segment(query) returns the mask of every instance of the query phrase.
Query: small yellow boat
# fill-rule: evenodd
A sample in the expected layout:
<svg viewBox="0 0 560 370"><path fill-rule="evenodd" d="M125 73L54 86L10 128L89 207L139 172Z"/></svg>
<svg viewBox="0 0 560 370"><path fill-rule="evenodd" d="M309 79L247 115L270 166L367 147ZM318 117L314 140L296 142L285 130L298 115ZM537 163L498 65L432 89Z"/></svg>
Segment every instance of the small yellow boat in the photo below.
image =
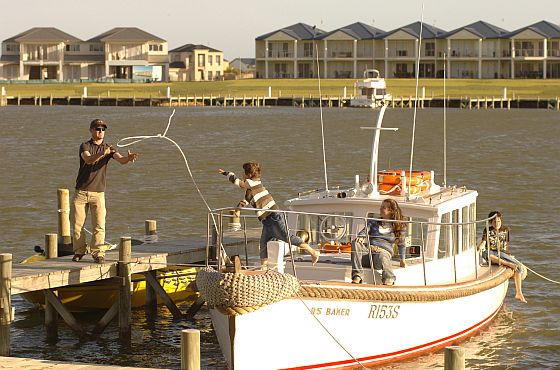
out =
<svg viewBox="0 0 560 370"><path fill-rule="evenodd" d="M74 312L109 309L118 298L118 290L115 284L103 279L102 281L92 282L74 286L70 286L58 289L58 296L68 310ZM158 270L157 278L160 284L174 302L193 301L197 299L199 294L191 289L188 285L196 279L197 269L192 267L175 266L166 269ZM133 308L144 307L146 300L146 283L143 274L133 274L131 277L133 285L132 299L131 304ZM45 301L45 297L42 291L35 291L21 294L24 299L31 303L42 307ZM45 256L39 253L24 260L20 263L30 263L45 260ZM158 304L163 303L158 295Z"/></svg>

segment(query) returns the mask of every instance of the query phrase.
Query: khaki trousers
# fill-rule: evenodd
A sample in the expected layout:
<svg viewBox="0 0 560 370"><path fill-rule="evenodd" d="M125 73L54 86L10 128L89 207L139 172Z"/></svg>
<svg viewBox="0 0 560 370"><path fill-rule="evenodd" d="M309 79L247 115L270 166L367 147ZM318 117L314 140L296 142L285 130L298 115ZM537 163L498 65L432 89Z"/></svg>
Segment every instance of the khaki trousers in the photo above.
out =
<svg viewBox="0 0 560 370"><path fill-rule="evenodd" d="M90 250L93 257L104 256L105 250L105 225L106 213L104 192L95 192L80 190L76 189L73 201L73 249L75 254L86 254L87 245L86 242L86 236L84 232L84 226L87 216L88 210L91 210L92 222L92 236L90 246Z"/></svg>

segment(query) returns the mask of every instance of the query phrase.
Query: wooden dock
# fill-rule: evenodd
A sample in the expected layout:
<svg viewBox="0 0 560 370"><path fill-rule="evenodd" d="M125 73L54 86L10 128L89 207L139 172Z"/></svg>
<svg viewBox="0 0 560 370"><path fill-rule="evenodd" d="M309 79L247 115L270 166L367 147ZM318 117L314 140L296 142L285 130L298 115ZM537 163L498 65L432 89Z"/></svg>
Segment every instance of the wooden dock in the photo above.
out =
<svg viewBox="0 0 560 370"><path fill-rule="evenodd" d="M52 370L115 370L119 369L126 370L155 370L151 368L127 367L120 366L96 365L87 363L71 362L65 362L42 360L37 359L23 358L0 356L0 369L29 370L43 370L47 369Z"/></svg>
<svg viewBox="0 0 560 370"><path fill-rule="evenodd" d="M337 107L341 108L349 106L351 97L337 96L324 96L320 98L315 96L215 96L204 96L145 97L79 96L58 97L48 96L3 96L0 100L0 106L21 106L25 105L38 106L81 106L168 107L195 107L199 106L212 107L256 107L287 106L304 108L321 106L330 108ZM439 97L429 97L395 96L386 102L388 107L410 109L417 104L419 108L441 108L445 105L450 108L471 109L505 109L522 108L537 109L560 110L560 98L523 98L501 97L450 97L446 99Z"/></svg>

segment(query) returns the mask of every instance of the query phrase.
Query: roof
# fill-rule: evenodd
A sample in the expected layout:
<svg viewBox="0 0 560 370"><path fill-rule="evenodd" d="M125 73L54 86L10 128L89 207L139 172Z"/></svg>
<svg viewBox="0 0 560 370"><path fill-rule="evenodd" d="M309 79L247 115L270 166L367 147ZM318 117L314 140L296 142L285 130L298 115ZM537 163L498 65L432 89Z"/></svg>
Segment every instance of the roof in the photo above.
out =
<svg viewBox="0 0 560 370"><path fill-rule="evenodd" d="M169 64L169 68L186 68L186 66L184 62L178 61L174 61L176 62L172 62Z"/></svg>
<svg viewBox="0 0 560 370"><path fill-rule="evenodd" d="M446 31L430 25L425 23L421 24L422 23L418 21L408 25L395 29L379 36L379 38L385 38L399 31L403 31L413 36L419 39L420 29L422 25L422 33L421 37L424 39L438 38L442 34L446 33Z"/></svg>
<svg viewBox="0 0 560 370"><path fill-rule="evenodd" d="M503 36L506 38L510 38L524 31L529 30L536 32L545 37L550 38L560 38L560 26L544 20L539 22L538 22L528 26L523 27L517 30L511 32Z"/></svg>
<svg viewBox="0 0 560 370"><path fill-rule="evenodd" d="M221 51L204 45L198 44L186 44L169 51L170 52L191 52L195 50L208 50L212 52L221 52Z"/></svg>
<svg viewBox="0 0 560 370"><path fill-rule="evenodd" d="M296 24L280 29L273 31L263 35L257 37L255 40L262 40L266 39L272 35L277 33L282 32L296 39L301 40L311 40L324 33L325 31L315 27L302 23L296 23Z"/></svg>
<svg viewBox="0 0 560 370"><path fill-rule="evenodd" d="M235 58L229 63L236 63L240 61L242 63L246 65L256 65L256 59L254 58Z"/></svg>
<svg viewBox="0 0 560 370"><path fill-rule="evenodd" d="M72 42L79 42L83 41L74 36L53 27L35 27L30 29L4 40L4 42Z"/></svg>
<svg viewBox="0 0 560 370"><path fill-rule="evenodd" d="M488 23L480 20L480 21L475 22L440 35L440 38L446 38L461 31L465 30L470 32L484 39L496 38L500 38L509 32L509 31Z"/></svg>
<svg viewBox="0 0 560 370"><path fill-rule="evenodd" d="M357 22L347 26L325 33L316 38L323 39L337 32L343 32L347 34L355 39L361 40L368 39L375 39L387 32L374 27L361 22Z"/></svg>
<svg viewBox="0 0 560 370"><path fill-rule="evenodd" d="M116 27L92 38L86 41L91 42L134 42L143 41L141 42L152 41L165 42L166 40L142 30L136 27Z"/></svg>

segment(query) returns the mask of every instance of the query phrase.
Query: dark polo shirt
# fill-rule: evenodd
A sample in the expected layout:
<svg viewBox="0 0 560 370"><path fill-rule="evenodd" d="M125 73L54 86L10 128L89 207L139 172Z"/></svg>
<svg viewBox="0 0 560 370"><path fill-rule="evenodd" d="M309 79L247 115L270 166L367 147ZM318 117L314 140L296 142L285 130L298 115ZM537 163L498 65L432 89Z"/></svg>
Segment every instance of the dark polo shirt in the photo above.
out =
<svg viewBox="0 0 560 370"><path fill-rule="evenodd" d="M103 153L106 148L110 145L103 142L103 143L99 145L94 144L92 138L88 142L81 143L79 151L80 165L76 181L76 189L95 192L104 192L106 187L106 177L107 165L113 155L107 155L96 162L92 164L86 164L81 155L83 151L87 151L92 155Z"/></svg>

